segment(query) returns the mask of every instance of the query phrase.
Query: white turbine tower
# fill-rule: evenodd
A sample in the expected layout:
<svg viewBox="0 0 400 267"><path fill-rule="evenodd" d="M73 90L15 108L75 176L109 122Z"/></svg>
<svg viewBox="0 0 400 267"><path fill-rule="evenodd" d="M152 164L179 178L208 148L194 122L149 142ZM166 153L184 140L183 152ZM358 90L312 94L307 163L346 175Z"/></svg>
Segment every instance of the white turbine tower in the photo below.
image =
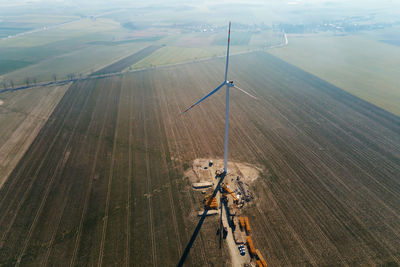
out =
<svg viewBox="0 0 400 267"><path fill-rule="evenodd" d="M230 87L234 87L238 89L248 95L254 98L256 98L242 89L234 85L233 81L229 81L227 78L228 74L229 56L230 40L230 34L231 22L229 22L228 36L227 51L226 61L225 78L223 82L216 88L205 96L193 104L183 112L182 113L182 114L188 111L203 101L207 98L215 93L225 85L226 87L226 95L225 118L225 128L224 151L224 174L226 175L228 170L227 168L228 154L229 124L229 91Z"/></svg>
<svg viewBox="0 0 400 267"><path fill-rule="evenodd" d="M228 70L229 58L230 36L230 32L231 24L229 21L228 40L226 62L225 77L224 81L216 88L199 100L193 104L187 109L181 114L183 114L191 109L203 101L207 98L215 93L225 85L226 87L226 99L225 122L225 128L224 151L224 173L221 175L217 185L213 192L211 197L215 197L223 180L227 173L228 149L228 144L229 116L229 91L231 87L237 88L239 90L251 97L257 99L256 97L250 94L234 85L233 81L228 81ZM195 240L206 217L208 209L206 208L204 211L194 232L183 253L177 266L179 267L183 266L183 264ZM220 248L222 245L222 201L220 200L221 209L220 216Z"/></svg>

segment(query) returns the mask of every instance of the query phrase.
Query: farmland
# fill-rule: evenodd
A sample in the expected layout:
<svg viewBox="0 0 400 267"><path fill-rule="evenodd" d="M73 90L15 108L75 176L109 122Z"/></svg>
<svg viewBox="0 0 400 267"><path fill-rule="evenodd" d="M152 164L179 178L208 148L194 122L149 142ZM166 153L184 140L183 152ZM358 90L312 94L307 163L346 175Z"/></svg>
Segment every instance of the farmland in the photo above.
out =
<svg viewBox="0 0 400 267"><path fill-rule="evenodd" d="M147 57L156 51L161 47L157 46L153 45L154 46L149 46L135 53L116 62L92 74L96 75L109 73L118 72L119 72L141 60L146 57Z"/></svg>
<svg viewBox="0 0 400 267"><path fill-rule="evenodd" d="M396 41L393 36L398 36L399 27L388 30L383 30L354 35L335 36L327 33L304 35L289 35L289 45L286 47L272 50L271 53L290 63L307 71L345 90L350 93L391 112L396 115L400 115L400 94L399 85L400 69L395 67L400 59L400 48L394 45Z"/></svg>
<svg viewBox="0 0 400 267"><path fill-rule="evenodd" d="M49 81L53 80L53 73L59 79L64 79L71 73L87 75L148 46L151 40L143 39L145 38L138 39L134 42L124 42L120 39L126 36L127 32L118 24L111 20L103 19L99 19L94 21L87 19L67 23L56 28L10 39L0 40L0 52L2 55L0 62L0 79L6 81L8 85L11 80L17 85L25 84L28 78L32 84L34 78L38 81Z"/></svg>
<svg viewBox="0 0 400 267"><path fill-rule="evenodd" d="M89 75L132 55L145 48L152 45L162 47L152 54L126 65L125 69L138 69L185 62L225 55L226 23L219 22L220 18L216 20L209 20L204 27L209 28L208 32L200 23L178 24L171 22L171 9L167 7L158 9L141 9L136 5L131 9L110 8L108 2L91 7L88 11L82 7L81 13L56 7L51 4L38 4L42 7L32 10L19 10L18 6L14 8L10 6L0 10L0 80L2 87L11 87L65 79L72 76L76 77ZM237 35L233 43L232 52L242 52L250 50L258 50L280 41L275 32L266 27L259 29L255 26L250 24L250 28L234 29L233 34ZM156 17L169 22L158 24L148 19ZM182 9L186 16L193 16L194 9ZM17 9L19 15L14 15Z"/></svg>
<svg viewBox="0 0 400 267"><path fill-rule="evenodd" d="M0 265L130 265L175 265L188 241L197 222L196 213L200 208L201 196L190 190L190 183L182 174L195 158L221 158L223 154L224 95L220 93L183 117L178 114L197 98L216 86L223 75L224 63L222 58L207 61L138 72L114 77L76 82L68 90L0 191ZM239 87L247 89L260 99L255 100L232 89L230 159L264 166L265 172L252 186L257 198L245 211L253 226L255 243L271 266L306 265L373 265L400 263L400 183L400 119L395 116L266 53L258 52L231 57L231 75ZM219 251L216 234L216 218L207 218L186 263L197 266L229 264L227 248Z"/></svg>
<svg viewBox="0 0 400 267"><path fill-rule="evenodd" d="M202 60L212 58L224 56L226 52L226 46L214 46L209 48L201 47L188 47L170 46L162 47L162 48L145 58L137 62L130 67L133 69L139 69L165 65L182 63L191 61ZM250 48L243 46L237 46L232 49L232 53L243 52Z"/></svg>
<svg viewBox="0 0 400 267"><path fill-rule="evenodd" d="M40 87L22 91L3 93L0 96L0 188L6 180L8 176L22 157L33 141L40 130L47 120L67 89L68 85L62 86L55 86L40 88Z"/></svg>

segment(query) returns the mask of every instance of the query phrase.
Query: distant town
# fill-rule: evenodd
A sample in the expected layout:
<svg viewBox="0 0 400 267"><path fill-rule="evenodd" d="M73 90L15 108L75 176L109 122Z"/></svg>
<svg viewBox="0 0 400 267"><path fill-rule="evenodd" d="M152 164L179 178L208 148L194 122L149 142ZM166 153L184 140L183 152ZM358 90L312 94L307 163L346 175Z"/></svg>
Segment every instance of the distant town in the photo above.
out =
<svg viewBox="0 0 400 267"><path fill-rule="evenodd" d="M260 32L260 31L273 29L275 31L281 31L287 33L314 33L331 31L332 32L352 33L362 31L367 31L379 29L389 28L400 24L400 20L393 22L377 22L373 20L373 16L353 16L351 17L335 20L327 20L314 23L302 24L303 23L293 24L287 23L273 24L272 27L263 23L261 24L235 24L235 31L241 31ZM220 26L204 23L186 23L184 24L175 24L171 25L172 28L179 29L185 32L193 32L216 33L225 31L226 27L224 26Z"/></svg>

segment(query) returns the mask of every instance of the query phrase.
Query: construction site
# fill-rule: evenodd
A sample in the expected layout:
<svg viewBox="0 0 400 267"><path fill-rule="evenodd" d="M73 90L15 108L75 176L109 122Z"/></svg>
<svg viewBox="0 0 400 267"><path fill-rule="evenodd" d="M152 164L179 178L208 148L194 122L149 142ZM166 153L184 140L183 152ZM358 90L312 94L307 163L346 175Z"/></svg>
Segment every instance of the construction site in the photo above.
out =
<svg viewBox="0 0 400 267"><path fill-rule="evenodd" d="M202 201L199 205L198 217L202 216L207 209L206 216L220 216L219 224L216 225L216 234L220 236L220 247L227 246L230 254L233 266L255 266L264 267L268 266L266 261L259 250L255 246L252 237L253 231L249 219L245 214L245 210L246 206L251 205L254 199L254 195L251 190L251 185L259 176L261 168L248 164L231 162L228 164L229 172L225 175L223 171L223 160L196 159L193 163L193 167L186 172L185 176L190 178L193 190L203 195ZM216 194L213 194L221 178L223 179Z"/></svg>

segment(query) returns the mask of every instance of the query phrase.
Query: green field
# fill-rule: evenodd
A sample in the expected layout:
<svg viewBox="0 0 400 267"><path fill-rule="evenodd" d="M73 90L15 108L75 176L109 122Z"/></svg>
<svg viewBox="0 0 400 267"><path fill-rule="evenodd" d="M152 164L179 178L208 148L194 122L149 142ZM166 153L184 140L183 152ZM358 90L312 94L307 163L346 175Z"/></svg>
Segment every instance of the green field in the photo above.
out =
<svg viewBox="0 0 400 267"><path fill-rule="evenodd" d="M237 45L242 46L248 45L251 39L252 39L253 33L251 32L232 32L232 38L231 45L233 46ZM216 38L215 38L212 44L214 45L218 45L225 46L227 41L227 39L225 35L220 35Z"/></svg>
<svg viewBox="0 0 400 267"><path fill-rule="evenodd" d="M13 27L6 27L2 26L1 28L0 26L0 38L6 37L12 35L27 31L32 30L32 28Z"/></svg>
<svg viewBox="0 0 400 267"><path fill-rule="evenodd" d="M37 82L44 81L49 81L53 80L53 74L56 74L58 80L64 79L71 73L87 75L127 56L149 45L149 44L160 40L160 38L144 38L126 39L129 32L114 21L107 19L99 19L93 20L85 19L65 24L60 27L15 38L0 40L0 52L2 56L0 64L0 80L5 80L10 87L11 79L15 85L24 85L27 78L32 82L35 78Z"/></svg>
<svg viewBox="0 0 400 267"><path fill-rule="evenodd" d="M400 47L381 42L380 39L386 38L376 33L374 34L364 34L341 36L335 36L328 34L289 36L289 44L287 47L274 49L269 52L284 60L307 71L361 98L395 114L400 116L400 94L399 85L400 69L398 65L400 61ZM389 35L386 31L385 35Z"/></svg>
<svg viewBox="0 0 400 267"><path fill-rule="evenodd" d="M13 79L16 84L24 84L26 76L31 79L35 76L40 81L48 81L53 80L52 75L56 74L58 80L65 79L69 73L74 73L77 75L81 74L85 75L102 68L111 63L129 55L148 45L145 43L130 43L132 44L127 44L116 46L111 49L107 46L101 45L97 45L88 47L43 60L36 64L31 65L6 74L4 76L6 80Z"/></svg>
<svg viewBox="0 0 400 267"><path fill-rule="evenodd" d="M125 69L138 69L197 60L219 56L223 56L226 52L226 32L193 32L186 30L179 30L167 25L163 27L153 27L143 16L138 26L124 27L131 15L118 12L113 14L97 18L82 18L73 15L57 16L44 15L42 23L39 14L29 14L22 19L11 16L6 17L9 21L7 25L20 25L26 28L35 29L42 27L40 31L12 38L0 40L0 82L5 81L7 86L16 85L25 85L29 79L31 85L33 82L52 81L55 74L59 81L65 79L72 73L77 77L81 75L88 75L120 60L150 45L162 45L163 47L148 57ZM280 41L278 37L267 31L254 34L241 31L232 31L232 53L241 52L262 48ZM55 26L46 29L43 25Z"/></svg>
<svg viewBox="0 0 400 267"><path fill-rule="evenodd" d="M204 33L188 33L186 34L182 34L177 37L170 37L163 40L167 45L141 61L134 64L129 68L133 69L138 69L173 64L212 58L226 55L226 48L227 38L226 33L222 34ZM282 42L280 34L275 34L271 31L265 31L257 33L239 32L232 31L231 38L232 39L230 51L231 54L247 52L262 49L268 46L275 45Z"/></svg>
<svg viewBox="0 0 400 267"><path fill-rule="evenodd" d="M7 73L16 69L19 69L29 65L33 63L30 62L28 61L17 60L13 60L9 59L7 60L0 60L0 75L6 73Z"/></svg>
<svg viewBox="0 0 400 267"><path fill-rule="evenodd" d="M138 62L131 66L134 69L146 68L147 67L164 65L177 63L199 59L208 58L214 56L220 56L226 53L226 48L221 46L220 47L204 48L183 47L171 46L167 46L157 51L148 57Z"/></svg>

